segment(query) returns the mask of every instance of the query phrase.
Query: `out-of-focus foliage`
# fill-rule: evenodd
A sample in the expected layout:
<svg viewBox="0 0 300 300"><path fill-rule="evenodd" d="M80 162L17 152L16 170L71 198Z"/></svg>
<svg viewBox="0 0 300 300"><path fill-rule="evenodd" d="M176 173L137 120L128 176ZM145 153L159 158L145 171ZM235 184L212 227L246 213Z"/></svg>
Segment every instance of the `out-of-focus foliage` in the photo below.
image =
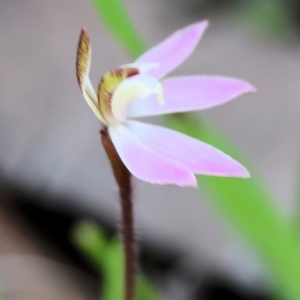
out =
<svg viewBox="0 0 300 300"><path fill-rule="evenodd" d="M269 195L262 187L253 173L253 178L249 180L237 179L214 178L205 176L198 177L199 184L207 190L216 206L237 229L241 233L258 249L275 280L274 294L282 299L293 300L300 299L300 257L294 228L291 223L282 216ZM114 0L114 9L110 6L105 7L106 1L98 0L93 0L100 15L126 49L134 56L140 55L144 45L136 38L131 51L126 40L129 28L131 37L136 35L133 25L123 26L121 25L130 22L125 11L121 0ZM187 115L168 116L166 120L172 128L205 141L230 154L237 159L241 156L235 148L222 136L210 127ZM256 18L260 19L270 26L279 28L286 20L285 13L282 20L278 20L281 10L282 1L277 0L258 0L254 3L261 6L253 10L253 15L257 9ZM270 8L270 3L277 3L277 7Z"/></svg>
<svg viewBox="0 0 300 300"><path fill-rule="evenodd" d="M76 245L101 273L103 278L102 293L101 299L106 300L124 300L124 258L122 245L120 243L116 238L108 239L100 228L95 225L94 223L82 222L77 225L73 233L73 240ZM160 300L162 299L147 280L144 275L138 273L137 280L136 298L146 300Z"/></svg>
<svg viewBox="0 0 300 300"><path fill-rule="evenodd" d="M113 34L117 37L118 41L120 41L122 46L132 55L136 57L143 53L146 48L141 40L132 24L124 6L123 1L117 0L91 0L98 13L101 15L102 19L106 24Z"/></svg>
<svg viewBox="0 0 300 300"><path fill-rule="evenodd" d="M258 30L262 30L266 33L274 35L283 35L290 32L294 27L296 23L296 15L293 11L294 7L290 1L283 0L255 0L251 1L244 1L242 8L244 12L240 15L245 18L252 26Z"/></svg>

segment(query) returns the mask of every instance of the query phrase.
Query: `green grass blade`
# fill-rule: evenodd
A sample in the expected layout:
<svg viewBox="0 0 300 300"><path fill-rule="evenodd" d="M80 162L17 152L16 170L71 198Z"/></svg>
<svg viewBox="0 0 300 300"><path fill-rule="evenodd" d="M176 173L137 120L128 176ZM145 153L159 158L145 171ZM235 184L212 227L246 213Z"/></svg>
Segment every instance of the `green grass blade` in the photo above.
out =
<svg viewBox="0 0 300 300"><path fill-rule="evenodd" d="M146 49L136 30L131 21L127 13L124 5L122 0L91 0L91 1L104 22L121 44L133 57L137 57L143 53Z"/></svg>

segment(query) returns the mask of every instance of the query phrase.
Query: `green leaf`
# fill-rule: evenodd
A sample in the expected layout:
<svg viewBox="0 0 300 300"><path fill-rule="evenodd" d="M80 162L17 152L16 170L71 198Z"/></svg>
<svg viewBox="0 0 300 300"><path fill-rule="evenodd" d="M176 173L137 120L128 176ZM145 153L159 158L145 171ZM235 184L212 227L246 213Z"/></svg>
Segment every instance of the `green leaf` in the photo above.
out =
<svg viewBox="0 0 300 300"><path fill-rule="evenodd" d="M146 48L143 43L135 29L127 13L124 5L122 0L91 0L100 16L107 26L116 37L121 44L129 53L135 57L140 55L145 52Z"/></svg>
<svg viewBox="0 0 300 300"><path fill-rule="evenodd" d="M73 241L96 267L103 276L103 285L102 289L103 297L100 299L109 300L124 300L124 258L122 246L118 240L114 238L110 239L107 238L101 229L92 223L84 222L80 222L75 228L73 232ZM137 282L136 298L142 300L160 300L162 299L145 277L144 275L138 273Z"/></svg>
<svg viewBox="0 0 300 300"><path fill-rule="evenodd" d="M162 300L162 298L156 291L152 285L146 278L146 277L139 273L137 281L136 300Z"/></svg>
<svg viewBox="0 0 300 300"><path fill-rule="evenodd" d="M101 230L97 230L98 227L94 223L90 222L84 222L84 221L77 224L74 228L72 234L72 240L91 261L99 268L101 267L103 262L103 258L105 251L107 242L104 234Z"/></svg>
<svg viewBox="0 0 300 300"><path fill-rule="evenodd" d="M103 256L102 264L102 268L101 268L103 276L103 300L124 300L124 263L123 265L124 259L123 250L121 244L115 239L114 239L110 241L109 240L106 246L106 250Z"/></svg>
<svg viewBox="0 0 300 300"><path fill-rule="evenodd" d="M225 178L205 176L197 176L200 188L204 188L209 194L216 207L231 223L241 233L257 248L267 264L269 269L274 276L280 292L284 297L284 299L294 300L299 299L300 291L300 265L298 245L295 233L295 229L290 221L286 220L281 214L271 197L261 185L252 171L252 179ZM238 151L231 146L218 132L199 122L199 120L188 115L181 114L166 117L167 123L174 129L215 146L236 159L242 162L244 161Z"/></svg>

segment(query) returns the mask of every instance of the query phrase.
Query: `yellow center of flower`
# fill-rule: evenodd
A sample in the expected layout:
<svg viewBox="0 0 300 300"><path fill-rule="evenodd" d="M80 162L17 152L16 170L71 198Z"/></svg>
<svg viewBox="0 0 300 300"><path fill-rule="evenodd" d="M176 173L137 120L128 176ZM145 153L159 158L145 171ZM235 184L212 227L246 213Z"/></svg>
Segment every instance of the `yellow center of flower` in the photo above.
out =
<svg viewBox="0 0 300 300"><path fill-rule="evenodd" d="M139 70L135 68L127 68L123 69L121 68L117 68L110 71L105 74L100 81L97 94L98 96L98 104L100 111L102 115L108 123L114 122L115 118L112 112L111 101L112 103L112 97L114 92L121 82L122 82L127 78L139 74Z"/></svg>

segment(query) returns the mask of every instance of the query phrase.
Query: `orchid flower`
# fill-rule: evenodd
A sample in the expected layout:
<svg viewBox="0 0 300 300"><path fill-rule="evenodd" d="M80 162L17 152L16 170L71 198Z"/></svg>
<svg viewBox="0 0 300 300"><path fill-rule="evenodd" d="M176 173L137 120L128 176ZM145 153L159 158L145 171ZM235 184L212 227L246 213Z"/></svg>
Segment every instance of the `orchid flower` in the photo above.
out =
<svg viewBox="0 0 300 300"><path fill-rule="evenodd" d="M187 76L161 79L183 62L193 51L208 25L208 21L202 21L191 25L177 31L165 40L145 53L134 62L129 64L123 65L106 73L102 78L99 84L97 94L93 89L89 77L91 58L91 49L89 36L86 30L82 29L77 52L77 79L85 99L103 126L107 129L112 142L121 159L130 172L136 177L147 182L159 184L173 184L181 186L197 186L196 174L230 177L241 177L246 178L250 176L246 168L229 156L217 149L205 143L175 131L162 127L143 123L132 119L141 117L205 109L222 104L245 93L254 92L255 88L247 82L238 79L214 76Z"/></svg>

